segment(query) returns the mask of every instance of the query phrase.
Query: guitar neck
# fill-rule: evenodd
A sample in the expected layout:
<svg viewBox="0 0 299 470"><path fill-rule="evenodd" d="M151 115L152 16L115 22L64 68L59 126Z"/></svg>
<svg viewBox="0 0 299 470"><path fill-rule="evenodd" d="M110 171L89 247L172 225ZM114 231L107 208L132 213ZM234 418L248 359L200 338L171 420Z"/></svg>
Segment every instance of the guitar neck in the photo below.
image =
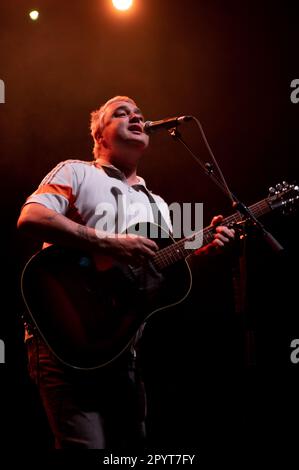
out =
<svg viewBox="0 0 299 470"><path fill-rule="evenodd" d="M201 248L212 242L214 238L214 227L208 226L195 234L191 237L187 237L176 242L158 251L154 258L154 262L160 270L176 262L186 258L195 252L194 248L186 248L186 243L190 242L193 238L197 238L202 241ZM250 212L257 218L258 218L271 211L272 207L269 203L269 197L256 203L249 207ZM237 212L224 219L220 224L226 226L233 224L236 224L244 219L244 215L238 212Z"/></svg>

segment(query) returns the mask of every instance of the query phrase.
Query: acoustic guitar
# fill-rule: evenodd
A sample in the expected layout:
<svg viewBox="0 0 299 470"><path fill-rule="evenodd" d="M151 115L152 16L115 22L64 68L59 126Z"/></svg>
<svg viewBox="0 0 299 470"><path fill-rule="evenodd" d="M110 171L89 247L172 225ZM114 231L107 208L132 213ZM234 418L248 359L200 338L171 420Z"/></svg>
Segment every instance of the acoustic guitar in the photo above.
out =
<svg viewBox="0 0 299 470"><path fill-rule="evenodd" d="M175 240L161 227L149 223L137 228L139 233L151 234L160 231L160 238L153 238L160 248L152 260L133 265L104 256L97 256L54 245L40 251L29 260L22 273L21 282L22 295L33 324L57 358L65 364L78 369L95 369L105 366L113 361L129 348L139 328L155 313L160 312L183 301L189 294L192 283L192 274L187 259L194 253L194 249L187 249L185 243L188 239ZM273 189L269 196L249 208L257 218L273 210L291 208L299 199L299 187L284 182ZM221 221L221 225L235 226L243 222L244 216L237 212ZM214 237L214 228L210 226L201 231L203 246L211 242ZM127 229L127 233L136 233L136 225Z"/></svg>

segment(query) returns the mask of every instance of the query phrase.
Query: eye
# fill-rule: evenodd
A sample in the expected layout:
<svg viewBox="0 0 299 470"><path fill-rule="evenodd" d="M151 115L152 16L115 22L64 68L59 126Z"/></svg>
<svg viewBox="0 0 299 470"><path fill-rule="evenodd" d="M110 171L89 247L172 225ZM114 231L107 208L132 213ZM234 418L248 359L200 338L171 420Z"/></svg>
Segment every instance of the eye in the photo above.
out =
<svg viewBox="0 0 299 470"><path fill-rule="evenodd" d="M118 111L114 114L116 118L117 117L124 117L128 114L123 110L122 111Z"/></svg>

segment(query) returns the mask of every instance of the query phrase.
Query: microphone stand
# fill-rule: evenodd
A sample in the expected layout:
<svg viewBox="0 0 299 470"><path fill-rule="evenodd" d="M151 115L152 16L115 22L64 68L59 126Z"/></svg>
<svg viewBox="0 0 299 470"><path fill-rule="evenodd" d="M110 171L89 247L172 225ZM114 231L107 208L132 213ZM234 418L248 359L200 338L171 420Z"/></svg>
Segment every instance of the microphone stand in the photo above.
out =
<svg viewBox="0 0 299 470"><path fill-rule="evenodd" d="M179 141L189 152L192 156L203 169L205 174L218 186L231 201L232 207L245 216L246 219L252 222L252 223L258 230L274 252L278 253L282 252L284 248L254 215L246 205L230 190L222 173L209 146L208 148L217 168L222 181L217 176L214 171L213 165L211 163L205 162L198 156L194 154L190 147L188 145L183 139L176 127L169 130L169 133L174 139ZM200 124L195 117L194 119Z"/></svg>
<svg viewBox="0 0 299 470"><path fill-rule="evenodd" d="M194 117L192 117L198 125L205 143L218 171L220 178L216 175L212 164L204 161L194 153L184 140L176 127L168 130L171 137L178 141L183 145L202 168L204 172L222 191L230 199L233 209L244 215L245 219L253 224L262 235L264 239L275 253L281 253L284 249L271 233L267 231L262 223L254 216L250 210L230 189L208 143L201 125L199 121ZM241 326L243 320L244 338L245 362L247 366L251 366L255 364L255 341L253 328L250 324L246 303L246 280L247 276L246 261L246 239L244 236L241 244L239 244L237 256L238 260L233 269L233 283L235 306L235 310L241 320Z"/></svg>

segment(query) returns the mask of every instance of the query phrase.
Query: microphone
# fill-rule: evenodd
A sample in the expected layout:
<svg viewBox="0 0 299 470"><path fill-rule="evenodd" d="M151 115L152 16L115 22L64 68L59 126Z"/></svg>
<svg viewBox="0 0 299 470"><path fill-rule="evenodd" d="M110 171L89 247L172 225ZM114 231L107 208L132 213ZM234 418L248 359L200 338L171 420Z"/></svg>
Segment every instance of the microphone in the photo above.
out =
<svg viewBox="0 0 299 470"><path fill-rule="evenodd" d="M144 124L143 131L148 134L150 134L155 131L161 129L165 128L166 129L170 129L174 127L176 127L183 122L192 120L193 116L177 116L179 117L168 118L156 121L146 121Z"/></svg>

